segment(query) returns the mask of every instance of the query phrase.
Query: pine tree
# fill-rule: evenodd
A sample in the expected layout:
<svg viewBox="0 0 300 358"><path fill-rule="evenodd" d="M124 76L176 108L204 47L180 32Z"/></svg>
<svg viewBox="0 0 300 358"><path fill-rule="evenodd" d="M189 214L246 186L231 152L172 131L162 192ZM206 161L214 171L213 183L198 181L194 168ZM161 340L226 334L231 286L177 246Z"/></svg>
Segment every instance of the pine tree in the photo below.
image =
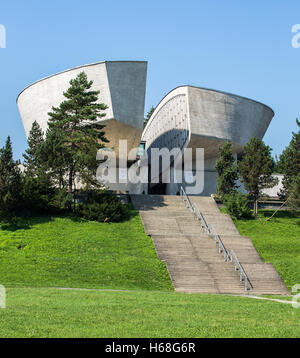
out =
<svg viewBox="0 0 300 358"><path fill-rule="evenodd" d="M146 113L146 117L144 119L143 127L145 128L149 120L155 109L154 106L151 106L151 107L147 114Z"/></svg>
<svg viewBox="0 0 300 358"><path fill-rule="evenodd" d="M219 149L219 158L216 163L215 169L216 169L218 174L217 185L217 194L223 198L227 194L233 191L237 188L236 181L238 180L238 176L237 165L235 164L235 160L233 156L232 149L232 145L230 141L226 141Z"/></svg>
<svg viewBox="0 0 300 358"><path fill-rule="evenodd" d="M38 123L34 121L30 132L28 138L28 148L23 155L24 161L25 173L30 176L35 177L39 175L41 171L44 161L42 155L42 147L44 143L44 134L41 128Z"/></svg>
<svg viewBox="0 0 300 358"><path fill-rule="evenodd" d="M48 129L46 133L46 137L45 142L43 148L43 156L45 159L45 163L47 167L49 174L58 188L62 189L67 188L66 175L68 168L68 164L71 159L66 151L65 151L63 146L65 138L65 133L64 135L63 130L58 127L56 128Z"/></svg>
<svg viewBox="0 0 300 358"><path fill-rule="evenodd" d="M242 159L239 163L238 167L242 182L243 182L245 187L254 198L254 213L256 217L258 213L258 204L257 206L258 199L261 194L262 189L273 187L277 183L277 179L275 179L272 175L274 167L274 162L271 155L271 149L269 146L265 145L263 141L255 137L254 137L245 145Z"/></svg>
<svg viewBox="0 0 300 358"><path fill-rule="evenodd" d="M32 125L32 127L28 137L28 148L23 155L25 160L24 163L24 179L23 194L24 204L29 212L45 212L48 208L50 202L55 190L53 185L52 174L49 170L49 165L48 153L45 147L44 133L38 123L35 121Z"/></svg>
<svg viewBox="0 0 300 358"><path fill-rule="evenodd" d="M61 158L55 158L55 153L53 153L52 159L52 169L58 172L66 169L67 181L67 185L69 192L73 192L74 188L75 177L89 182L95 179L85 175L87 166L88 166L90 171L96 174L97 164L96 156L97 150L104 147L104 143L108 141L103 130L104 126L99 123L99 119L105 116L104 110L108 108L105 104L97 102L98 100L99 91L90 90L94 81L88 81L87 76L83 71L75 78L70 81L70 86L67 91L62 94L67 98L57 107L52 107L52 112L48 113L50 117L48 122L49 130L47 133L48 146L51 146L51 139L55 138L55 143L52 147L64 156ZM64 176L61 176L62 181Z"/></svg>
<svg viewBox="0 0 300 358"><path fill-rule="evenodd" d="M297 133L292 132L292 138L289 144L285 149L280 156L278 164L280 167L284 176L283 183L284 189L281 193L285 198L288 194L288 191L294 180L300 171L300 129ZM296 118L296 122L299 128L300 126L300 121Z"/></svg>
<svg viewBox="0 0 300 358"><path fill-rule="evenodd" d="M14 161L13 156L12 146L11 141L9 136L4 147L0 149L0 208L1 216L13 216L23 206L22 198L23 180L18 161Z"/></svg>
<svg viewBox="0 0 300 358"><path fill-rule="evenodd" d="M288 206L291 210L296 211L300 210L300 171L293 179L288 191L287 200Z"/></svg>

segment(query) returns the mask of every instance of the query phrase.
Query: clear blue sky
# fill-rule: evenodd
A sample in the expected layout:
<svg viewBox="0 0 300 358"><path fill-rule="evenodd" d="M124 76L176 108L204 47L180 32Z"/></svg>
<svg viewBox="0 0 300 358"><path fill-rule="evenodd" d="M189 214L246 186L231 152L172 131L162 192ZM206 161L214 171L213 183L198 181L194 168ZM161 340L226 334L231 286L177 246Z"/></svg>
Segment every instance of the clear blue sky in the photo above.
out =
<svg viewBox="0 0 300 358"><path fill-rule="evenodd" d="M0 23L7 28L7 48L0 51L0 147L4 144L6 136L11 134L16 159L20 159L26 147L26 138L16 103L16 97L25 86L41 78L72 67L105 60L148 60L148 74L145 112L152 105L156 105L165 94L178 85L188 84L227 91L261 101L274 109L275 116L264 138L265 142L272 147L274 154L279 154L290 141L292 132L297 130L295 119L300 115L300 50L292 47L292 25L300 23L300 2L291 0L254 0L250 1L232 0L170 0L166 1L120 0L54 0L50 1L32 0L11 0L0 3Z"/></svg>

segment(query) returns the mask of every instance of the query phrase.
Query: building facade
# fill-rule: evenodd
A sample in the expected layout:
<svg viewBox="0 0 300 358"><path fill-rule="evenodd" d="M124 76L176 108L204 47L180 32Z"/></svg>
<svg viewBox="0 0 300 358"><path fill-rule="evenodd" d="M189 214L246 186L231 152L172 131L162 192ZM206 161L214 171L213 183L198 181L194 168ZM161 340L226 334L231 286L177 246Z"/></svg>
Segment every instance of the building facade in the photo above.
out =
<svg viewBox="0 0 300 358"><path fill-rule="evenodd" d="M206 196L216 193L217 181L217 174L215 168L215 164L218 157L219 148L225 141L230 140L233 146L233 153L236 158L242 151L245 144L254 136L262 139L274 115L273 109L256 101L236 95L209 89L190 86L180 86L169 92L159 103L149 120L142 134L142 139L146 144L145 148L150 159L152 149L165 147L170 151L175 148L182 150L189 147L193 152L189 165L193 178L197 176L203 183L194 192L190 189L190 194L202 195ZM161 176L164 168L160 167L160 174L159 183L150 184L147 189L153 193L157 192L168 194L177 194L181 184L175 182L176 172L182 171L182 163L177 164L175 159L169 169L171 173L169 183L163 183ZM192 187L190 180L185 180L186 176L183 176L183 187ZM203 148L203 157L197 158L196 153L196 148Z"/></svg>

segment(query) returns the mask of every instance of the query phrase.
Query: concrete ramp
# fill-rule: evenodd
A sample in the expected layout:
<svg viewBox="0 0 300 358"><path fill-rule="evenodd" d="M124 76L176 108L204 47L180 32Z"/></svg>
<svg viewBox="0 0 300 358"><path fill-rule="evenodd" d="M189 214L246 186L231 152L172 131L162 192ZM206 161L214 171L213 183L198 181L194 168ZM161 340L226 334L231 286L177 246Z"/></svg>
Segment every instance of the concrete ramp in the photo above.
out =
<svg viewBox="0 0 300 358"><path fill-rule="evenodd" d="M233 264L229 262L224 262L223 257L219 252L213 239L202 231L199 223L183 202L180 196L152 195L131 195L131 199L135 209L139 211L146 233L151 236L158 256L161 260L165 261L168 270L174 287L176 291L190 293L212 293L235 294L245 294L244 285L240 282L238 272L234 270ZM213 224L226 247L234 250L243 266L254 288L246 292L250 294L289 294L288 290L272 264L265 264L248 237L241 236L230 217L221 213L212 197L191 197L191 201L196 203L208 224Z"/></svg>

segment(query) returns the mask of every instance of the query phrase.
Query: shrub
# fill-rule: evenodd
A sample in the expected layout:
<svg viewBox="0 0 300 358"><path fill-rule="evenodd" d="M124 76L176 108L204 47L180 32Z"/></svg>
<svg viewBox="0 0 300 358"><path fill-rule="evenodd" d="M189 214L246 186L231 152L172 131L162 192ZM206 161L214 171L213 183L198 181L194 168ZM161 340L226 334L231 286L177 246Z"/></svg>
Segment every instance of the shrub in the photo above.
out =
<svg viewBox="0 0 300 358"><path fill-rule="evenodd" d="M127 218L128 214L126 206L122 204L119 198L111 194L105 192L97 191L95 192L88 193L86 201L78 205L78 214L88 220L93 220L103 222L119 222L124 220Z"/></svg>
<svg viewBox="0 0 300 358"><path fill-rule="evenodd" d="M54 194L54 190L51 186L50 182L42 179L44 178L31 177L27 175L24 179L23 196L23 200L24 208L30 211L30 212L43 213L47 212L49 209L49 204Z"/></svg>
<svg viewBox="0 0 300 358"><path fill-rule="evenodd" d="M249 205L249 201L248 200L247 195L243 194L240 192L231 192L231 193L224 196L224 200L223 201L230 216L235 219L248 218L251 216L251 211L248 205Z"/></svg>
<svg viewBox="0 0 300 358"><path fill-rule="evenodd" d="M10 230L12 231L20 229L29 229L30 227L28 220L24 217L19 217L13 216L5 220L4 218L0 224L0 228L3 230Z"/></svg>
<svg viewBox="0 0 300 358"><path fill-rule="evenodd" d="M51 211L60 212L70 212L72 208L73 202L73 195L69 193L66 189L57 189L55 193L51 199L51 201L49 204Z"/></svg>

